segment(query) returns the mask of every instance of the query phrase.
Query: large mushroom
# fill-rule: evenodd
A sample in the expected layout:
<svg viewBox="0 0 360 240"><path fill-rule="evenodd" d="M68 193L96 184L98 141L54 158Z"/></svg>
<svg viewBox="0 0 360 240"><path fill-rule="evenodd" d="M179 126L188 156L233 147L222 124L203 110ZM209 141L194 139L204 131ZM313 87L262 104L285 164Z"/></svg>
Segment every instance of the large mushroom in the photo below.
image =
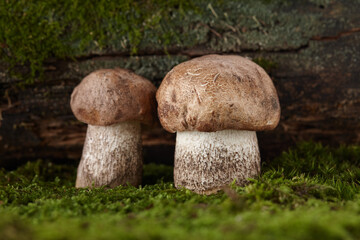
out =
<svg viewBox="0 0 360 240"><path fill-rule="evenodd" d="M150 81L128 70L117 68L115 69L104 69L93 72L84 78L81 82L74 90L71 96L71 108L74 114L77 119L88 124L88 126L81 160L78 169L76 183L76 187L80 188L85 187L90 187L107 186L114 187L119 185L130 184L136 186L141 183L142 167L141 123L148 124L153 124L156 118L156 105L155 96L156 88Z"/></svg>
<svg viewBox="0 0 360 240"><path fill-rule="evenodd" d="M170 132L177 132L175 154L174 181L177 188L184 187L200 194L213 194L235 180L237 184L242 185L246 183L248 178L256 177L260 172L260 157L257 139L255 131L270 130L276 127L280 118L280 107L276 90L270 78L262 68L253 62L243 57L230 55L225 56L217 55L208 55L184 62L176 66L166 75L159 88L156 95L158 103L158 116L163 127Z"/></svg>

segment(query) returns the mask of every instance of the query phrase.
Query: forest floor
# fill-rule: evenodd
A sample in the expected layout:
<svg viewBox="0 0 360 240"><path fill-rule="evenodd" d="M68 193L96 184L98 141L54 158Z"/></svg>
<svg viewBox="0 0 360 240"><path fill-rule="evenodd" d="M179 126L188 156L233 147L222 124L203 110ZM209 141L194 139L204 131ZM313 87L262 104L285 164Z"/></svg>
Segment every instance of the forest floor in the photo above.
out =
<svg viewBox="0 0 360 240"><path fill-rule="evenodd" d="M74 189L76 165L59 165L44 160L28 163L13 171L0 170L0 240L18 239L147 239L317 239L360 239L360 146L345 146L335 149L312 143L301 143L270 162L262 164L262 175L245 187L230 186L218 194L209 196L198 195L184 189L180 190L175 189L172 180L172 166L149 164L144 166L143 186L139 188L121 186L114 189L99 188L93 189Z"/></svg>

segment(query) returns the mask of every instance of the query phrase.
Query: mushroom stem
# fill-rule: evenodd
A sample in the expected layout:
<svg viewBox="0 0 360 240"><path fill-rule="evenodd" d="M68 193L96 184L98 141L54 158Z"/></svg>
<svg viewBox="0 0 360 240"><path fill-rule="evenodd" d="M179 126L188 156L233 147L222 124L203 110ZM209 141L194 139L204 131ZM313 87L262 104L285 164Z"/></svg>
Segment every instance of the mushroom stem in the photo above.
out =
<svg viewBox="0 0 360 240"><path fill-rule="evenodd" d="M120 185L129 184L136 186L141 183L142 165L141 129L139 122L123 122L122 123L106 126L100 126L88 125L88 127L81 160L77 171L76 188L89 187L97 187L106 185L113 187Z"/></svg>
<svg viewBox="0 0 360 240"><path fill-rule="evenodd" d="M174 176L175 186L178 188L184 187L197 193L202 194L210 194L215 193L231 183L235 180L238 185L242 185L246 183L248 178L256 177L260 172L260 157L257 139L255 131L225 130L214 132L203 132L193 131L177 132L175 156Z"/></svg>

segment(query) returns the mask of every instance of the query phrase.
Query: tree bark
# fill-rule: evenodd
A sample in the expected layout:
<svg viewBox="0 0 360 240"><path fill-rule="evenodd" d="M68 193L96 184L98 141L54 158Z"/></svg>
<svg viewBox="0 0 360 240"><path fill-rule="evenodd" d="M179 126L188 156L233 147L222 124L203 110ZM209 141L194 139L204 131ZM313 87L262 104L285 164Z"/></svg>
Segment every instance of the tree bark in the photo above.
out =
<svg viewBox="0 0 360 240"><path fill-rule="evenodd" d="M149 79L157 86L165 75L174 65L194 57L212 53L235 54L250 57L264 67L273 80L279 96L282 114L279 126L273 131L258 133L258 138L262 159L270 159L298 141L313 140L332 145L360 143L360 67L360 1L337 1L323 5L314 1L283 4L269 3L263 8L250 8L249 15L237 14L234 3L228 4L214 10L216 15L212 11L187 27L199 32L199 39L192 45L186 43L170 46L165 53L158 45L151 49L147 46L139 49L137 56L132 56L126 51L119 49L109 49L100 53L89 53L76 59L49 59L45 66L45 80L36 82L22 89L16 86L19 80L9 75L5 64L0 65L0 93L2 97L0 108L0 165L9 167L28 160L42 158L79 160L85 137L86 125L77 121L70 110L69 102L72 90L85 76L96 69L118 67L128 68ZM142 137L144 148L145 162L153 162L172 163L175 135L167 133L159 127L144 129ZM26 67L19 67L19 71L27 70Z"/></svg>

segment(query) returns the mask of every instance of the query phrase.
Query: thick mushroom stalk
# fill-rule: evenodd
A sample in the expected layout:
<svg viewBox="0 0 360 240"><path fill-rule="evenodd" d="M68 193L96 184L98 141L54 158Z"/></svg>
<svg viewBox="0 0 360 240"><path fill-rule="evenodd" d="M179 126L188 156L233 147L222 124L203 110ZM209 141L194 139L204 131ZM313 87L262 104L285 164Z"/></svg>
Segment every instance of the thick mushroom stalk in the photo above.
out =
<svg viewBox="0 0 360 240"><path fill-rule="evenodd" d="M141 132L140 122L123 122L109 126L100 126L88 125L88 127L81 160L78 168L76 184L76 188L107 186L114 187L120 185L130 184L136 186L141 183L142 161Z"/></svg>
<svg viewBox="0 0 360 240"><path fill-rule="evenodd" d="M71 96L71 108L76 118L81 121L88 124L88 128L81 161L79 166L76 187L91 187L106 186L114 187L120 185L130 184L135 186L140 185L142 169L141 139L140 132L140 124L153 125L156 120L156 107L155 96L156 88L150 81L126 69L117 68L115 69L101 69L91 73L83 79L79 85L75 88Z"/></svg>
<svg viewBox="0 0 360 240"><path fill-rule="evenodd" d="M276 90L271 79L263 69L253 62L243 57L231 55L208 55L184 62L174 67L164 78L157 92L158 110L159 119L163 127L170 132L177 132L174 179L176 187L184 187L198 193L210 194L215 192L236 179L238 185L245 184L247 178L256 177L260 172L260 159L256 135L256 131L272 130L276 127L280 119L280 106Z"/></svg>
<svg viewBox="0 0 360 240"><path fill-rule="evenodd" d="M211 194L215 193L235 180L238 185L244 185L248 178L252 178L258 176L260 171L260 157L257 139L255 131L227 130L213 132L205 132L191 131L177 132L175 156L174 179L176 188L184 187L200 194Z"/></svg>

